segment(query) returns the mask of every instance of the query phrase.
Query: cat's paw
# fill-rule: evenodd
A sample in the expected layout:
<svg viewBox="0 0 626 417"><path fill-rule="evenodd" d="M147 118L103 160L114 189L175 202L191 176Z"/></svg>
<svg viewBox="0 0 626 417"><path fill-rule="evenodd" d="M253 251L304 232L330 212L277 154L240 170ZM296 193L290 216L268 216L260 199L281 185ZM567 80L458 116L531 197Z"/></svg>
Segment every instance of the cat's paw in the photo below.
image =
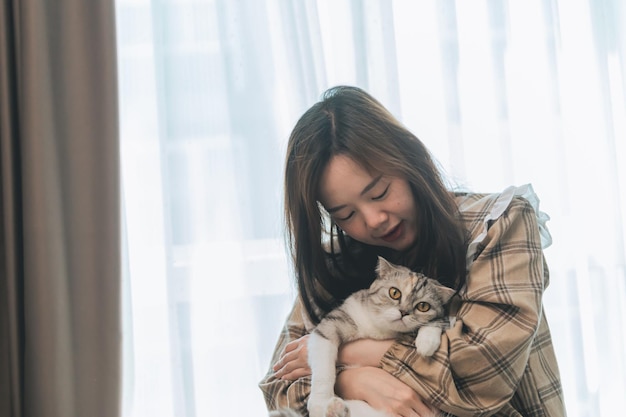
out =
<svg viewBox="0 0 626 417"><path fill-rule="evenodd" d="M416 340L416 352L420 355L425 357L429 357L433 355L437 350L439 346L439 343L435 344L431 342L427 342L419 343L418 344Z"/></svg>
<svg viewBox="0 0 626 417"><path fill-rule="evenodd" d="M416 352L420 355L425 357L429 357L433 355L438 349L441 342L441 329L433 327L422 327L419 331L415 341Z"/></svg>
<svg viewBox="0 0 626 417"><path fill-rule="evenodd" d="M350 411L346 403L341 398L337 397L333 397L328 403L326 409L325 417L350 417Z"/></svg>
<svg viewBox="0 0 626 417"><path fill-rule="evenodd" d="M326 401L321 401L310 396L307 406L309 417L325 417Z"/></svg>

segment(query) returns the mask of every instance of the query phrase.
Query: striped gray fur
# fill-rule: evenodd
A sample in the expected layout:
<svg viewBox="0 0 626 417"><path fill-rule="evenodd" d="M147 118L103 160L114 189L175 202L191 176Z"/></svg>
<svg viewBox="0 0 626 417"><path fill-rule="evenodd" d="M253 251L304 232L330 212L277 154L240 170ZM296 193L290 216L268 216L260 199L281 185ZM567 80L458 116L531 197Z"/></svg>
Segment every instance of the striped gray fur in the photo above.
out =
<svg viewBox="0 0 626 417"><path fill-rule="evenodd" d="M312 371L311 394L307 405L310 417L323 417L327 415L337 415L338 410L349 409L355 405L362 414L364 405L345 401L334 396L335 368L338 350L342 344L361 338L384 339L393 339L404 333L414 333L420 329L415 340L416 352L424 356L431 356L439 348L441 333L448 323L445 316L445 305L455 293L452 289L443 286L435 280L401 266L394 265L379 257L376 278L370 287L356 292L350 296L337 308L327 314L311 333L308 343L309 365ZM372 416L383 414L372 409Z"/></svg>
<svg viewBox="0 0 626 417"><path fill-rule="evenodd" d="M314 330L314 332L338 345L360 338L394 338L403 333L412 333L426 323L440 327L445 327L447 321L444 317L445 306L453 291L442 286L435 280L431 279L420 273L413 272L406 268L393 265L383 260L386 264L380 264L378 270L378 277L369 288L358 291L353 294L340 306L326 315ZM399 289L402 294L400 300L393 300L389 295L389 290L392 286ZM420 302L427 302L432 310L422 313L414 307ZM396 314L403 316L404 325L397 323L391 325L380 319L385 317L389 320L397 320ZM374 334L368 333L373 323L381 327ZM385 333L378 337L377 333Z"/></svg>

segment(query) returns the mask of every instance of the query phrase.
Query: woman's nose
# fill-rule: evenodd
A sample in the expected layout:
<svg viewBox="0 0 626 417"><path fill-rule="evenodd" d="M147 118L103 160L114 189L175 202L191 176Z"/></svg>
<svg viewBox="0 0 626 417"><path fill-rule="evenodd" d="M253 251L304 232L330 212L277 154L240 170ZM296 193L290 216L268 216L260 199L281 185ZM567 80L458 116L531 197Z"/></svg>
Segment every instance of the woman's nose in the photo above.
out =
<svg viewBox="0 0 626 417"><path fill-rule="evenodd" d="M377 210L367 210L363 212L365 222L368 228L373 229L378 229L384 225L388 218L388 216L386 212L382 210Z"/></svg>

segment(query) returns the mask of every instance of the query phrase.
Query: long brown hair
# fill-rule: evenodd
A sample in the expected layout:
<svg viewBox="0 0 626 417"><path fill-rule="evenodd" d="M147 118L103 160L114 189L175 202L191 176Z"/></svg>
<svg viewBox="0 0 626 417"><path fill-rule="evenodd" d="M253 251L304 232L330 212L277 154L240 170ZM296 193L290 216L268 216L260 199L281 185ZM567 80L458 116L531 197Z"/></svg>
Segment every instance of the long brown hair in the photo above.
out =
<svg viewBox="0 0 626 417"><path fill-rule="evenodd" d="M398 121L386 108L370 95L358 87L338 86L325 91L321 100L304 113L296 124L289 138L285 170L285 215L288 242L292 256L300 295L307 313L314 323L354 291L368 287L374 278L374 268L378 254L435 278L447 286L459 288L464 283L466 242L453 195L445 186L440 173L425 145ZM367 245L349 238L329 220L318 202L319 184L322 174L332 157L339 154L348 156L369 172L396 176L406 179L410 185L420 221L417 245L402 253L398 253L386 248ZM325 241L336 247L324 248Z"/></svg>

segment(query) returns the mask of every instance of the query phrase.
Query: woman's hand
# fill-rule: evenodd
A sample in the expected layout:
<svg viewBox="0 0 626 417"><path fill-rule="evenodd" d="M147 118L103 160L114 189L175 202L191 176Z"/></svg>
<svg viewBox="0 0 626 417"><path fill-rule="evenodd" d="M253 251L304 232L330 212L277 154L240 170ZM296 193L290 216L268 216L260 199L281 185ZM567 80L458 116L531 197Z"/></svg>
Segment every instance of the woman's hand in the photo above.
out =
<svg viewBox="0 0 626 417"><path fill-rule="evenodd" d="M345 399L353 399L366 401L371 407L385 412L392 416L411 417L434 417L438 414L438 410L424 403L419 395L408 386L382 369L370 366L357 368L349 368L340 373L337 377L335 388L337 395Z"/></svg>
<svg viewBox="0 0 626 417"><path fill-rule="evenodd" d="M295 380L301 377L312 374L308 362L308 350L307 346L309 335L305 335L298 339L292 341L287 344L281 353L278 361L272 368L277 378L289 380Z"/></svg>

